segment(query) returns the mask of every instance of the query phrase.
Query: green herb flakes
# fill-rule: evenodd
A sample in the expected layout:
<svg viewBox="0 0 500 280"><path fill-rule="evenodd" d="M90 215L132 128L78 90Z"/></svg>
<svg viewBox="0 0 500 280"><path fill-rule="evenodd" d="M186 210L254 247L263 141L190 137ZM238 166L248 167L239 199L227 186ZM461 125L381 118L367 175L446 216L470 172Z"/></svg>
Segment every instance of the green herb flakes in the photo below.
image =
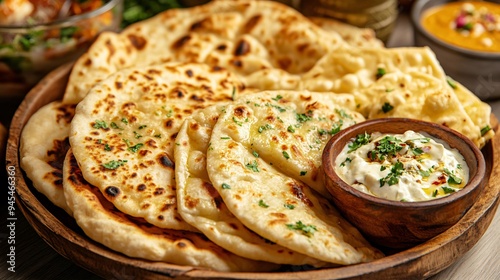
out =
<svg viewBox="0 0 500 280"><path fill-rule="evenodd" d="M274 98L272 98L272 100L277 101L281 100L283 97L284 96L278 95Z"/></svg>
<svg viewBox="0 0 500 280"><path fill-rule="evenodd" d="M386 74L386 70L383 68L377 68L376 77L376 79L380 79L382 77Z"/></svg>
<svg viewBox="0 0 500 280"><path fill-rule="evenodd" d="M256 160L252 163L248 163L244 166L247 166L245 167L255 172L259 172L260 171L258 167L258 163Z"/></svg>
<svg viewBox="0 0 500 280"><path fill-rule="evenodd" d="M447 76L446 79L447 82L450 87L454 89L457 89L457 85L456 81L451 78L452 77Z"/></svg>
<svg viewBox="0 0 500 280"><path fill-rule="evenodd" d="M282 152L282 153L285 159L289 159L290 158L289 154L285 151Z"/></svg>
<svg viewBox="0 0 500 280"><path fill-rule="evenodd" d="M441 188L444 192L446 194L454 193L455 191L456 190L450 187L444 186L441 187Z"/></svg>
<svg viewBox="0 0 500 280"><path fill-rule="evenodd" d="M116 169L121 166L125 164L128 161L126 160L113 160L107 163L101 165L107 169L111 169L112 170Z"/></svg>
<svg viewBox="0 0 500 280"><path fill-rule="evenodd" d="M365 132L365 133L357 135L353 142L348 145L348 153L352 152L356 150L362 146L369 143L370 139L371 139L371 135Z"/></svg>
<svg viewBox="0 0 500 280"><path fill-rule="evenodd" d="M260 207L267 208L270 206L267 204L261 199L262 200L259 200L258 204Z"/></svg>
<svg viewBox="0 0 500 280"><path fill-rule="evenodd" d="M382 106L382 108L381 108L384 113L387 113L394 109L394 108L389 102L385 102Z"/></svg>
<svg viewBox="0 0 500 280"><path fill-rule="evenodd" d="M286 224L287 228L291 230L294 230L301 231L302 234L308 237L311 237L317 230L316 226L312 225L307 225L300 221L299 221L294 224Z"/></svg>
<svg viewBox="0 0 500 280"><path fill-rule="evenodd" d="M284 204L284 207L288 209L292 210L296 207L292 204L286 204L288 203Z"/></svg>
<svg viewBox="0 0 500 280"><path fill-rule="evenodd" d="M222 183L221 187L223 188L221 189L231 189L230 185L226 183Z"/></svg>
<svg viewBox="0 0 500 280"><path fill-rule="evenodd" d="M308 172L303 170L301 171L300 171L299 175L301 176L305 176L307 173Z"/></svg>
<svg viewBox="0 0 500 280"><path fill-rule="evenodd" d="M108 127L105 121L99 120L95 120L95 122L93 126L93 128L100 129L107 129Z"/></svg>
<svg viewBox="0 0 500 280"><path fill-rule="evenodd" d="M132 152L135 153L142 147L143 147L144 144L143 143L139 143L133 146L128 147L127 151L128 150Z"/></svg>
<svg viewBox="0 0 500 280"><path fill-rule="evenodd" d="M482 128L481 129L481 136L483 136L491 130L491 127L488 125L487 125Z"/></svg>
<svg viewBox="0 0 500 280"><path fill-rule="evenodd" d="M261 133L266 130L268 130L272 129L272 126L270 124L267 124L263 125L258 128L258 132Z"/></svg>

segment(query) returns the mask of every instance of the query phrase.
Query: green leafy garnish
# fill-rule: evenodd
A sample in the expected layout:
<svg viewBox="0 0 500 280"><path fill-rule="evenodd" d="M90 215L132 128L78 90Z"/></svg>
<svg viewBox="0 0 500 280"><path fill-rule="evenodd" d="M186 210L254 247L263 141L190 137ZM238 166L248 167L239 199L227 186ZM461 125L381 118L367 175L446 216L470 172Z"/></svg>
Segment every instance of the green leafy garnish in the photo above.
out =
<svg viewBox="0 0 500 280"><path fill-rule="evenodd" d="M380 179L379 178L380 186L381 187L383 187L386 183L390 186L397 184L399 182L399 178L402 174L404 170L404 166L402 162L398 161L392 166L390 173L385 177Z"/></svg>
<svg viewBox="0 0 500 280"><path fill-rule="evenodd" d="M440 187L442 188L445 194L447 194L454 193L455 191L455 189L445 186Z"/></svg>
<svg viewBox="0 0 500 280"><path fill-rule="evenodd" d="M258 152L254 151L252 151L252 153L257 159L259 156Z"/></svg>
<svg viewBox="0 0 500 280"><path fill-rule="evenodd" d="M491 128L489 125L487 125L482 128L481 129L481 136L483 136L492 129Z"/></svg>
<svg viewBox="0 0 500 280"><path fill-rule="evenodd" d="M104 129L108 128L108 127L105 121L99 120L95 120L95 122L93 126L93 128L100 129Z"/></svg>
<svg viewBox="0 0 500 280"><path fill-rule="evenodd" d="M242 126L243 124L244 123L240 121L235 117L233 115L233 119L232 117L233 122L235 122L238 126Z"/></svg>
<svg viewBox="0 0 500 280"><path fill-rule="evenodd" d="M432 194L432 197L436 197L438 195L438 191L439 190L435 189Z"/></svg>
<svg viewBox="0 0 500 280"><path fill-rule="evenodd" d="M110 148L109 144L105 143L107 144L104 144L104 150L107 151L111 151L111 146Z"/></svg>
<svg viewBox="0 0 500 280"><path fill-rule="evenodd" d="M116 129L122 129L122 128L118 126L115 122L111 122L110 125L111 128Z"/></svg>
<svg viewBox="0 0 500 280"><path fill-rule="evenodd" d="M402 140L396 137L392 136L385 136L385 137L378 141L374 150L372 150L369 154L370 159L375 160L383 160L387 157L394 157L398 151L399 152L403 147L401 144Z"/></svg>
<svg viewBox="0 0 500 280"><path fill-rule="evenodd" d="M268 130L272 129L272 126L270 124L267 124L263 125L258 128L258 132L261 133L266 130Z"/></svg>
<svg viewBox="0 0 500 280"><path fill-rule="evenodd" d="M353 160L351 158L347 157L340 165L340 167L343 167L347 164L345 163L349 163Z"/></svg>
<svg viewBox="0 0 500 280"><path fill-rule="evenodd" d="M448 84L451 88L455 89L457 88L457 84L456 81L451 78L452 77L447 76L446 79L446 80Z"/></svg>
<svg viewBox="0 0 500 280"><path fill-rule="evenodd" d="M287 131L291 132L292 133L296 132L295 131L295 129L291 124L289 127L288 125Z"/></svg>
<svg viewBox="0 0 500 280"><path fill-rule="evenodd" d="M301 176L305 176L307 173L308 172L303 170L301 171L300 171L299 175Z"/></svg>
<svg viewBox="0 0 500 280"><path fill-rule="evenodd" d="M143 129L147 127L147 125L141 125L137 128L140 130Z"/></svg>
<svg viewBox="0 0 500 280"><path fill-rule="evenodd" d="M271 99L277 101L278 101L284 97L280 95L278 95L274 98Z"/></svg>
<svg viewBox="0 0 500 280"><path fill-rule="evenodd" d="M232 139L230 137L226 136L225 137L221 137L219 138L223 140L227 140Z"/></svg>
<svg viewBox="0 0 500 280"><path fill-rule="evenodd" d="M385 113L389 112L389 111L393 110L394 107L388 102L385 102L382 107L382 111Z"/></svg>
<svg viewBox="0 0 500 280"><path fill-rule="evenodd" d="M458 177L451 171L445 168L444 171L448 176L449 177L447 181L450 184L460 184L462 183L462 179Z"/></svg>
<svg viewBox="0 0 500 280"><path fill-rule="evenodd" d="M256 160L252 163L248 163L244 166L247 166L245 167L255 172L259 172L261 170L259 170L257 161Z"/></svg>
<svg viewBox="0 0 500 280"><path fill-rule="evenodd" d="M348 145L348 153L352 152L356 150L362 146L369 143L370 139L371 139L371 135L365 132L365 133L357 135L353 142Z"/></svg>
<svg viewBox="0 0 500 280"><path fill-rule="evenodd" d="M142 135L136 132L136 131L132 132L134 133L134 137L137 139L141 138L142 136Z"/></svg>
<svg viewBox="0 0 500 280"><path fill-rule="evenodd" d="M376 77L376 79L380 79L382 77L386 74L386 70L383 68L377 68Z"/></svg>
<svg viewBox="0 0 500 280"><path fill-rule="evenodd" d="M230 189L231 188L229 184L225 183L222 183L221 187L223 188L221 189Z"/></svg>
<svg viewBox="0 0 500 280"><path fill-rule="evenodd" d="M116 169L121 166L125 164L128 161L126 160L113 160L107 163L102 164L102 166L108 169L112 169L112 170Z"/></svg>
<svg viewBox="0 0 500 280"><path fill-rule="evenodd" d="M309 111L308 114L304 113L300 114L296 113L296 118L299 123L303 123L312 119L311 117L312 113L312 111Z"/></svg>
<svg viewBox="0 0 500 280"><path fill-rule="evenodd" d="M292 210L296 207L294 205L290 204L284 204L284 207L288 209Z"/></svg>
<svg viewBox="0 0 500 280"><path fill-rule="evenodd" d="M143 143L139 143L133 146L128 147L128 150L134 153L138 151L144 144Z"/></svg>
<svg viewBox="0 0 500 280"><path fill-rule="evenodd" d="M60 40L63 42L65 42L72 38L79 28L75 26L67 26L69 27L65 27L61 28L60 33Z"/></svg>
<svg viewBox="0 0 500 280"><path fill-rule="evenodd" d="M293 230L301 231L303 235L310 237L312 236L317 229L316 226L312 225L307 225L300 221L299 221L294 224L286 224L287 228Z"/></svg>
<svg viewBox="0 0 500 280"><path fill-rule="evenodd" d="M267 204L261 199L262 200L259 200L258 204L260 207L267 208L270 206Z"/></svg>
<svg viewBox="0 0 500 280"><path fill-rule="evenodd" d="M282 153L285 158L285 159L289 159L290 158L289 154L285 151L282 152Z"/></svg>
<svg viewBox="0 0 500 280"><path fill-rule="evenodd" d="M127 118L123 117L121 120L122 123L127 124L129 123Z"/></svg>

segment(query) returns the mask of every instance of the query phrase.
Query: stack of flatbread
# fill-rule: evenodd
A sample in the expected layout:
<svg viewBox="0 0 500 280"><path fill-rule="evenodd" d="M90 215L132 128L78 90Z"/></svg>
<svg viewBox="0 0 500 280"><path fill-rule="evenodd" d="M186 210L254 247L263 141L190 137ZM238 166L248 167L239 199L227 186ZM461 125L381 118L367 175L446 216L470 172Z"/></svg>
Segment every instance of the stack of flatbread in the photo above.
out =
<svg viewBox="0 0 500 280"><path fill-rule="evenodd" d="M321 155L325 143L340 130L366 119L385 117L411 117L444 124L464 134L481 147L492 137L493 131L489 129L490 108L457 82L449 81L432 52L427 48L385 49L370 31L323 19L309 20L293 9L275 2L242 0L235 1L219 0L199 7L171 10L131 26L119 33L103 33L74 66L63 99L46 105L33 115L23 130L20 151L22 167L37 189L70 215L90 238L130 257L224 271L276 271L290 266L327 267L367 262L383 257L367 240L335 210L323 183Z"/></svg>

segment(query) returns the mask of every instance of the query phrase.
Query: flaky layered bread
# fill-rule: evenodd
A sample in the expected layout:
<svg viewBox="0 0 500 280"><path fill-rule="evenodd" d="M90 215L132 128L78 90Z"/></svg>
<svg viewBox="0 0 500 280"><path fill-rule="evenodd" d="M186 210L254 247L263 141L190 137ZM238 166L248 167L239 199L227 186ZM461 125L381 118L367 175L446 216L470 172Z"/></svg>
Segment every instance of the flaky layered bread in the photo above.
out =
<svg viewBox="0 0 500 280"><path fill-rule="evenodd" d="M70 149L64 163L64 188L67 201L77 223L90 238L116 251L131 257L155 261L162 261L174 264L201 267L221 271L268 271L278 269L277 265L268 263L249 260L229 252L209 241L201 234L192 232L158 228L148 223L143 219L131 217L118 210L105 198L98 188L94 187L84 180L78 164Z"/></svg>
<svg viewBox="0 0 500 280"><path fill-rule="evenodd" d="M281 69L293 74L303 73L309 70L321 57L345 44L338 33L324 31L292 8L273 1L227 0L216 0L205 5L186 9L174 9L128 27L119 34L109 33L102 34L82 57L76 63L71 74L64 98L64 103L77 103L85 96L90 87L111 74L126 67L150 65L173 61L190 62L202 62L214 66L224 67L240 76L245 76L266 69Z"/></svg>
<svg viewBox="0 0 500 280"><path fill-rule="evenodd" d="M54 101L40 108L29 120L23 129L20 140L20 164L26 174L31 180L35 188L57 206L65 210L68 214L72 214L71 210L67 205L64 196L62 178L63 164L66 153L69 148L69 143L68 139L70 128L70 123L74 114L75 105L69 104L63 104L59 101Z"/></svg>
<svg viewBox="0 0 500 280"><path fill-rule="evenodd" d="M174 173L174 148L178 130L185 118L197 110L218 102L229 101L242 90L242 85L230 72L201 64L166 63L168 64L123 70L111 76L92 89L82 102L78 104L71 126L70 143L74 154L81 167L84 178L90 183L100 189L107 199L123 212L133 216L143 218L152 224L164 228L194 230L196 229L184 222L177 212Z"/></svg>

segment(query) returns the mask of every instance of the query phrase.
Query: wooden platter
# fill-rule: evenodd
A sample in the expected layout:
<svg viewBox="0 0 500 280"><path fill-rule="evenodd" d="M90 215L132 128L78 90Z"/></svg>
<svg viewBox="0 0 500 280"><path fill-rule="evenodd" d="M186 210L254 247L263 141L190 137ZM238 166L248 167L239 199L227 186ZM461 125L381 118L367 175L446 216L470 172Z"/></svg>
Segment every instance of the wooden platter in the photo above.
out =
<svg viewBox="0 0 500 280"><path fill-rule="evenodd" d="M169 279L173 278L182 279L342 279L382 278L393 279L427 278L445 269L473 247L485 232L495 214L499 203L500 181L500 168L498 160L500 156L500 140L498 120L492 115L492 123L497 135L482 150L487 163L488 184L474 205L457 224L438 236L422 244L400 252L390 252L386 257L373 262L335 268L290 272L260 273L230 273L210 271L203 269L135 259L113 251L88 238L69 215L55 206L33 188L30 180L21 171L19 163L19 140L22 129L30 117L42 106L54 100L61 99L72 65L67 63L52 72L30 91L16 112L11 125L6 154L6 165L16 167L18 178L16 187L17 205L38 234L57 252L82 267L106 279Z"/></svg>

